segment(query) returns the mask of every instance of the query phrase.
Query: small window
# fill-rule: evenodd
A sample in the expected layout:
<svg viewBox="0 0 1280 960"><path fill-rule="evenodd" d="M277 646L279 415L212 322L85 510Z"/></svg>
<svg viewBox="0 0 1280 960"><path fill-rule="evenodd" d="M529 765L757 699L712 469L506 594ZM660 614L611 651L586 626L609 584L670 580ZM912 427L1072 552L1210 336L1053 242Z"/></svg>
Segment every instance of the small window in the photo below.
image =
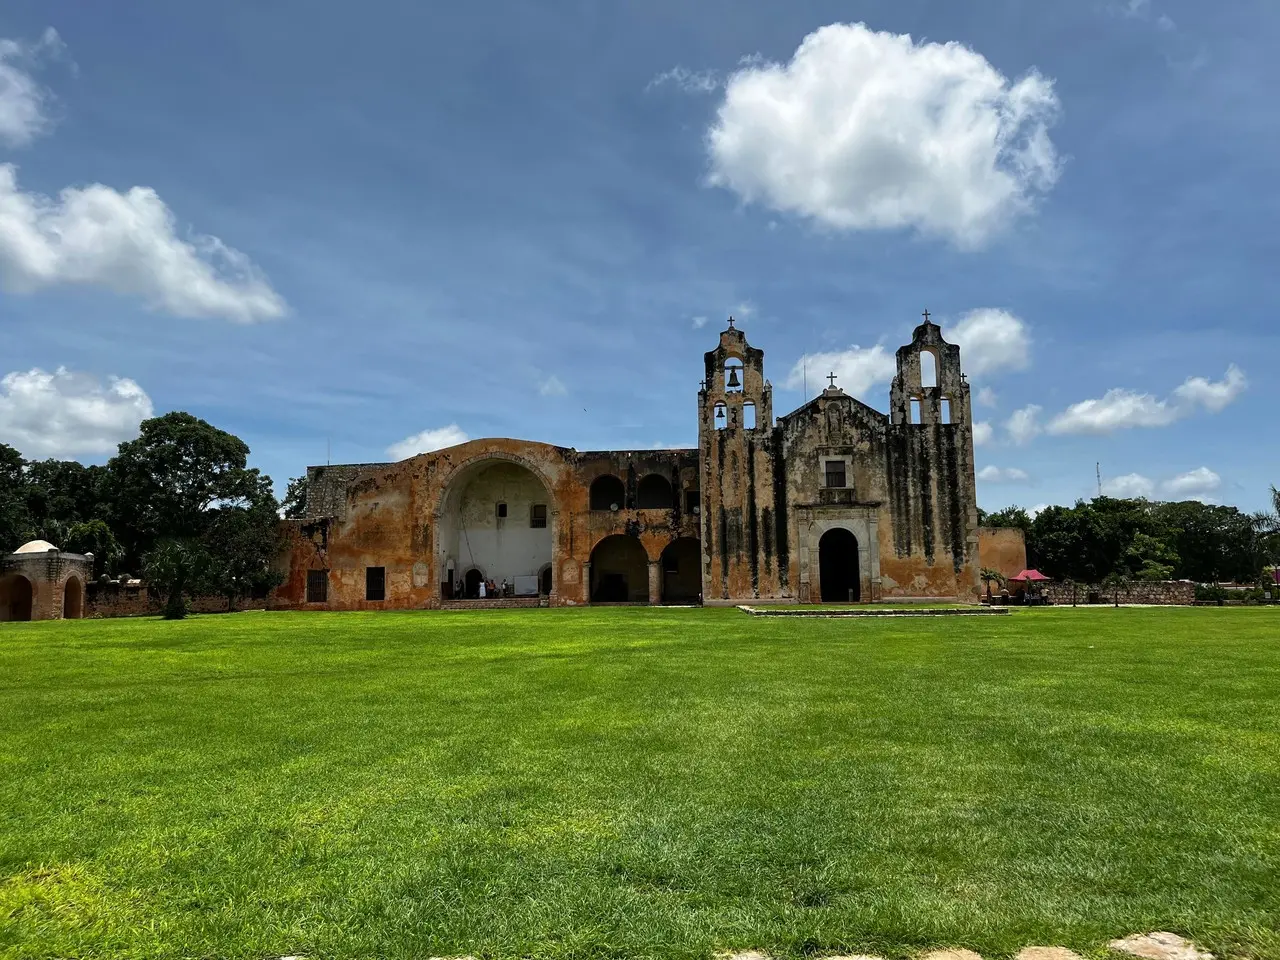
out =
<svg viewBox="0 0 1280 960"><path fill-rule="evenodd" d="M309 570L307 573L306 602L311 603L327 603L328 570Z"/></svg>
<svg viewBox="0 0 1280 960"><path fill-rule="evenodd" d="M846 465L844 461L831 460L826 462L825 467L825 486L829 488L845 488L847 484L846 471Z"/></svg>
<svg viewBox="0 0 1280 960"><path fill-rule="evenodd" d="M532 504L530 514L530 528L546 528L547 524L547 506L544 504Z"/></svg>
<svg viewBox="0 0 1280 960"><path fill-rule="evenodd" d="M937 361L935 356L930 350L921 350L920 357L921 387L931 388L937 386Z"/></svg>
<svg viewBox="0 0 1280 960"><path fill-rule="evenodd" d="M910 424L921 424L921 400L917 398L912 398L910 402Z"/></svg>
<svg viewBox="0 0 1280 960"><path fill-rule="evenodd" d="M743 403L743 427L746 429L754 429L756 426L756 408L754 403L750 402Z"/></svg>
<svg viewBox="0 0 1280 960"><path fill-rule="evenodd" d="M943 424L951 424L951 407L949 398L943 398L940 402L940 422Z"/></svg>
<svg viewBox="0 0 1280 960"><path fill-rule="evenodd" d="M685 512L692 514L700 514L700 491L696 489L689 489L685 491Z"/></svg>
<svg viewBox="0 0 1280 960"><path fill-rule="evenodd" d="M366 567L366 601L385 601L385 567Z"/></svg>
<svg viewBox="0 0 1280 960"><path fill-rule="evenodd" d="M508 514L507 509L507 504L504 502L498 502L496 505L496 516L501 519L506 518Z"/></svg>

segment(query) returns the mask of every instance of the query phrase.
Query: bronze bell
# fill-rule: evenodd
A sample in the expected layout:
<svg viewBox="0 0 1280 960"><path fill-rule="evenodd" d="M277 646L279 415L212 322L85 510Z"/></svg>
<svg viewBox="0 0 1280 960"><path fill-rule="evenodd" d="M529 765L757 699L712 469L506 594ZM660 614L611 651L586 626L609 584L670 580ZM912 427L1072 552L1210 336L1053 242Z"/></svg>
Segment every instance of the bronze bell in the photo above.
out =
<svg viewBox="0 0 1280 960"><path fill-rule="evenodd" d="M727 381L727 387L732 388L741 386L741 382L738 375L738 367L729 367L729 377Z"/></svg>
<svg viewBox="0 0 1280 960"><path fill-rule="evenodd" d="M725 410L724 406L718 406L716 413L716 419L725 419Z"/></svg>

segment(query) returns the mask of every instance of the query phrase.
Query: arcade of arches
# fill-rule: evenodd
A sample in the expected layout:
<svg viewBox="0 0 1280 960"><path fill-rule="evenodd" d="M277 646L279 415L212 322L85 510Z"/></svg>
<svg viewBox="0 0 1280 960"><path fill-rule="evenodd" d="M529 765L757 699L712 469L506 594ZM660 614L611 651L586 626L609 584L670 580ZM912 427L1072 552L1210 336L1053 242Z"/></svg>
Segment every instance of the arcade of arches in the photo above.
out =
<svg viewBox="0 0 1280 960"><path fill-rule="evenodd" d="M651 561L639 539L623 534L604 537L591 552L590 602L595 603L648 603L656 601L674 604L696 603L701 597L701 547L697 538L683 537L675 539L664 548L658 561Z"/></svg>

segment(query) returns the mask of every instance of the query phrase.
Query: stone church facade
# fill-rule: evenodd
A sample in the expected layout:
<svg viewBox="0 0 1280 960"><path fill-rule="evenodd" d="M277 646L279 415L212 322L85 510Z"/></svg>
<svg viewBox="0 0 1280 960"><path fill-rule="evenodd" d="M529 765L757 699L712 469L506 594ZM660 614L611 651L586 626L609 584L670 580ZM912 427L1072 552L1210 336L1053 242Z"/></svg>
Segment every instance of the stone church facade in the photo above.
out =
<svg viewBox="0 0 1280 960"><path fill-rule="evenodd" d="M583 451L532 441L484 438L393 463L309 467L307 516L288 523L288 548L280 562L286 581L272 594L272 607L307 609L414 609L477 603L480 581L508 582L507 603L570 605L594 603L863 602L894 598L979 600L977 515L969 386L961 370L959 351L927 317L897 354L888 415L831 386L793 412L774 419L763 355L730 320L715 349L705 354L705 379L698 394L698 449Z"/></svg>

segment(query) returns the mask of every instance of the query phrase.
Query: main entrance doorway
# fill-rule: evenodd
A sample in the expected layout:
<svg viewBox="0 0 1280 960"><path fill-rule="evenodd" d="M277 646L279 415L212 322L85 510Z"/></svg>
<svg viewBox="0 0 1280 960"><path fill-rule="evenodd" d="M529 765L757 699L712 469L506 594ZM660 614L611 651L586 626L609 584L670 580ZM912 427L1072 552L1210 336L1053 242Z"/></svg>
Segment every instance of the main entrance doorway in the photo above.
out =
<svg viewBox="0 0 1280 960"><path fill-rule="evenodd" d="M856 537L849 531L842 528L834 528L827 531L819 541L819 566L821 601L825 603L839 603L858 602L860 598L860 576L858 543Z"/></svg>

